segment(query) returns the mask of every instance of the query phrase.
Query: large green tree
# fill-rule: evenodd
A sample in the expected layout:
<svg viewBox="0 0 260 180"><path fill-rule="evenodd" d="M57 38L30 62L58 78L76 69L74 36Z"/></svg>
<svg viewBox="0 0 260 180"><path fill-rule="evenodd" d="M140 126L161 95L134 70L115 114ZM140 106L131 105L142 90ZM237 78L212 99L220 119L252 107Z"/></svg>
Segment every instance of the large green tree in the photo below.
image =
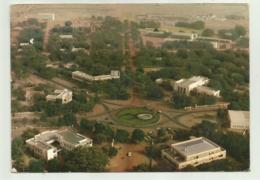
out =
<svg viewBox="0 0 260 180"><path fill-rule="evenodd" d="M100 172L105 171L105 168L109 160L108 156L100 149L95 147L89 148L84 147L80 147L67 152L64 155L64 163L65 169L66 171L75 172Z"/></svg>

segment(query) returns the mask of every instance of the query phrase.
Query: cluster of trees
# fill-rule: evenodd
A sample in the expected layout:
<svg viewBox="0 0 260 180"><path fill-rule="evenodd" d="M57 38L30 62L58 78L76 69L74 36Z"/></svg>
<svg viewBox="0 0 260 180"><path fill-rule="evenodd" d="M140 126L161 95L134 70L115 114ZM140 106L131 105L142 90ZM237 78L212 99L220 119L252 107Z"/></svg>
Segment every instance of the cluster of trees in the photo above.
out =
<svg viewBox="0 0 260 180"><path fill-rule="evenodd" d="M76 119L71 116L75 113L80 112L87 112L91 110L96 103L98 98L94 97L87 98L85 93L83 92L75 92L73 95L73 101L67 104L62 104L60 100L52 101L46 101L45 96L38 95L34 97L34 104L31 108L30 110L33 111L41 111L42 113L41 120L46 122L47 118L47 117L51 117L59 115L61 117L58 122L58 125L72 125L75 120ZM71 117L69 118L67 120L67 117Z"/></svg>
<svg viewBox="0 0 260 180"><path fill-rule="evenodd" d="M148 99L157 100L161 99L164 95L161 87L158 85L142 72L137 72L135 76L135 79L138 85L138 90L143 97Z"/></svg>
<svg viewBox="0 0 260 180"><path fill-rule="evenodd" d="M163 50L164 48L167 49L196 49L213 49L212 44L211 44L207 42L202 42L196 41L192 42L184 41L169 41L162 44L162 46Z"/></svg>
<svg viewBox="0 0 260 180"><path fill-rule="evenodd" d="M144 67L161 67L160 71L147 73L147 75L142 75L142 82L149 81L145 79L156 80L154 79L161 78L166 79L168 78L177 80L183 78L188 78L195 75L201 75L210 78L209 86L215 89L219 89L224 100L230 102L232 109L236 109L249 110L249 92L246 87L248 86L249 80L249 57L248 53L237 51L228 50L226 51L217 51L211 48L198 49L194 48L188 49L180 49L175 53L170 53L162 49L150 49L142 48L137 55L136 62L138 69L142 69ZM234 90L240 87L245 87L240 91ZM159 62L156 57L162 57Z"/></svg>
<svg viewBox="0 0 260 180"><path fill-rule="evenodd" d="M143 20L139 22L139 28L160 28L160 22L158 22L150 20Z"/></svg>
<svg viewBox="0 0 260 180"><path fill-rule="evenodd" d="M218 31L218 35L222 38L234 40L238 40L241 37L245 36L247 32L246 28L245 27L240 25L236 25L233 29L222 29Z"/></svg>
<svg viewBox="0 0 260 180"><path fill-rule="evenodd" d="M215 33L214 30L207 28L203 30L201 34L203 36L210 37L214 36Z"/></svg>
<svg viewBox="0 0 260 180"><path fill-rule="evenodd" d="M24 101L25 99L25 94L26 94L25 90L20 87L16 89L12 89L12 96L14 96L18 99L16 100Z"/></svg>
<svg viewBox="0 0 260 180"><path fill-rule="evenodd" d="M24 21L19 25L23 27L23 28L20 32L18 38L18 42L20 43L24 43L29 42L33 37L34 41L33 46L38 50L42 50L43 48L43 37L44 35L43 30L46 26L46 23L41 23L35 18L29 18L28 20Z"/></svg>
<svg viewBox="0 0 260 180"><path fill-rule="evenodd" d="M176 22L175 25L176 27L180 27L194 29L198 30L203 29L204 29L205 25L206 24L202 21L196 21L194 22L190 22L192 23L186 22Z"/></svg>
<svg viewBox="0 0 260 180"><path fill-rule="evenodd" d="M183 108L187 106L204 105L208 105L215 104L216 102L216 98L212 96L202 95L192 95L188 96L184 94L179 94L181 93L174 92L174 94L172 98L172 103L175 108Z"/></svg>
<svg viewBox="0 0 260 180"><path fill-rule="evenodd" d="M112 127L107 124L102 123L94 121L91 121L86 119L82 119L80 122L79 128L81 132L90 136L94 139L96 143L109 142L113 141L111 140L113 139L118 142L124 143L131 142L135 143L140 142L144 140L145 133L142 130L138 129L134 129L131 134L126 130L122 129L118 129L114 130Z"/></svg>
<svg viewBox="0 0 260 180"><path fill-rule="evenodd" d="M15 73L18 78L22 78L27 76L28 74L33 73L34 73L44 78L48 78L46 79L52 78L55 74L56 73L54 69L48 68L45 67L48 59L47 57L39 53L35 47L33 46L25 46L27 47L23 47L23 51L21 53L19 57L13 57L11 60L11 65L12 69Z"/></svg>

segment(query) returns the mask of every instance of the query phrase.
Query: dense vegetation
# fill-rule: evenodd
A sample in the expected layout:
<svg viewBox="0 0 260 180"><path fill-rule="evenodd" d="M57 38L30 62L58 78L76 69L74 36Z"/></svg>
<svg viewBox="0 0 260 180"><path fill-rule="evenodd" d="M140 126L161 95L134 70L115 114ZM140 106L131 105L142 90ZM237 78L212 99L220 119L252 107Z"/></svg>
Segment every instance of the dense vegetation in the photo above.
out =
<svg viewBox="0 0 260 180"><path fill-rule="evenodd" d="M181 27L186 28L199 30L204 28L205 27L205 23L202 21L196 21L194 22L189 23L187 22L176 22L175 25L177 27Z"/></svg>

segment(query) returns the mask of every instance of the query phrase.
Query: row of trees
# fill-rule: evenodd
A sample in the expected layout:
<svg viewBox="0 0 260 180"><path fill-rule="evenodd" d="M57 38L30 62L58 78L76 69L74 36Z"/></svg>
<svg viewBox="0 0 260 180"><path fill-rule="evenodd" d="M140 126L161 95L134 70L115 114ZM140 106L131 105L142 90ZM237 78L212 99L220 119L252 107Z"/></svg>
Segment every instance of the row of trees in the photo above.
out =
<svg viewBox="0 0 260 180"><path fill-rule="evenodd" d="M105 141L111 142L113 138L115 141L123 143L129 142L133 142L135 143L140 142L144 140L145 133L142 130L138 129L134 129L130 136L129 132L123 129L116 129L116 131L114 131L114 129L108 125L103 123L100 123L95 121L91 121L86 119L82 119L80 122L79 128L81 132L90 136L94 138L94 140L98 143L107 142Z"/></svg>
<svg viewBox="0 0 260 180"><path fill-rule="evenodd" d="M190 22L192 23L186 22L176 22L175 25L177 27L181 27L193 29L200 30L200 29L204 29L205 25L206 24L202 21L196 21L194 22Z"/></svg>

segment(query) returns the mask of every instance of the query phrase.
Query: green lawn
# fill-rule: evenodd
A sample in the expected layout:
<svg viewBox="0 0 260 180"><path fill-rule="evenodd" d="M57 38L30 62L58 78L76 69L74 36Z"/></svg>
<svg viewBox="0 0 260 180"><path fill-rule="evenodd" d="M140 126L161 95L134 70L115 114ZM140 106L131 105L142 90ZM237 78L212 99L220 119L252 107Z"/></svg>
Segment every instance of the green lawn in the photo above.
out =
<svg viewBox="0 0 260 180"><path fill-rule="evenodd" d="M156 123L159 119L160 116L159 113L150 109L144 108L146 107L141 108L135 107L128 107L130 108L125 108L118 111L115 116L116 118L116 122L117 122L122 125L134 127L146 126L152 124ZM139 114L152 114L153 116L151 119L145 120L140 119L136 116Z"/></svg>

